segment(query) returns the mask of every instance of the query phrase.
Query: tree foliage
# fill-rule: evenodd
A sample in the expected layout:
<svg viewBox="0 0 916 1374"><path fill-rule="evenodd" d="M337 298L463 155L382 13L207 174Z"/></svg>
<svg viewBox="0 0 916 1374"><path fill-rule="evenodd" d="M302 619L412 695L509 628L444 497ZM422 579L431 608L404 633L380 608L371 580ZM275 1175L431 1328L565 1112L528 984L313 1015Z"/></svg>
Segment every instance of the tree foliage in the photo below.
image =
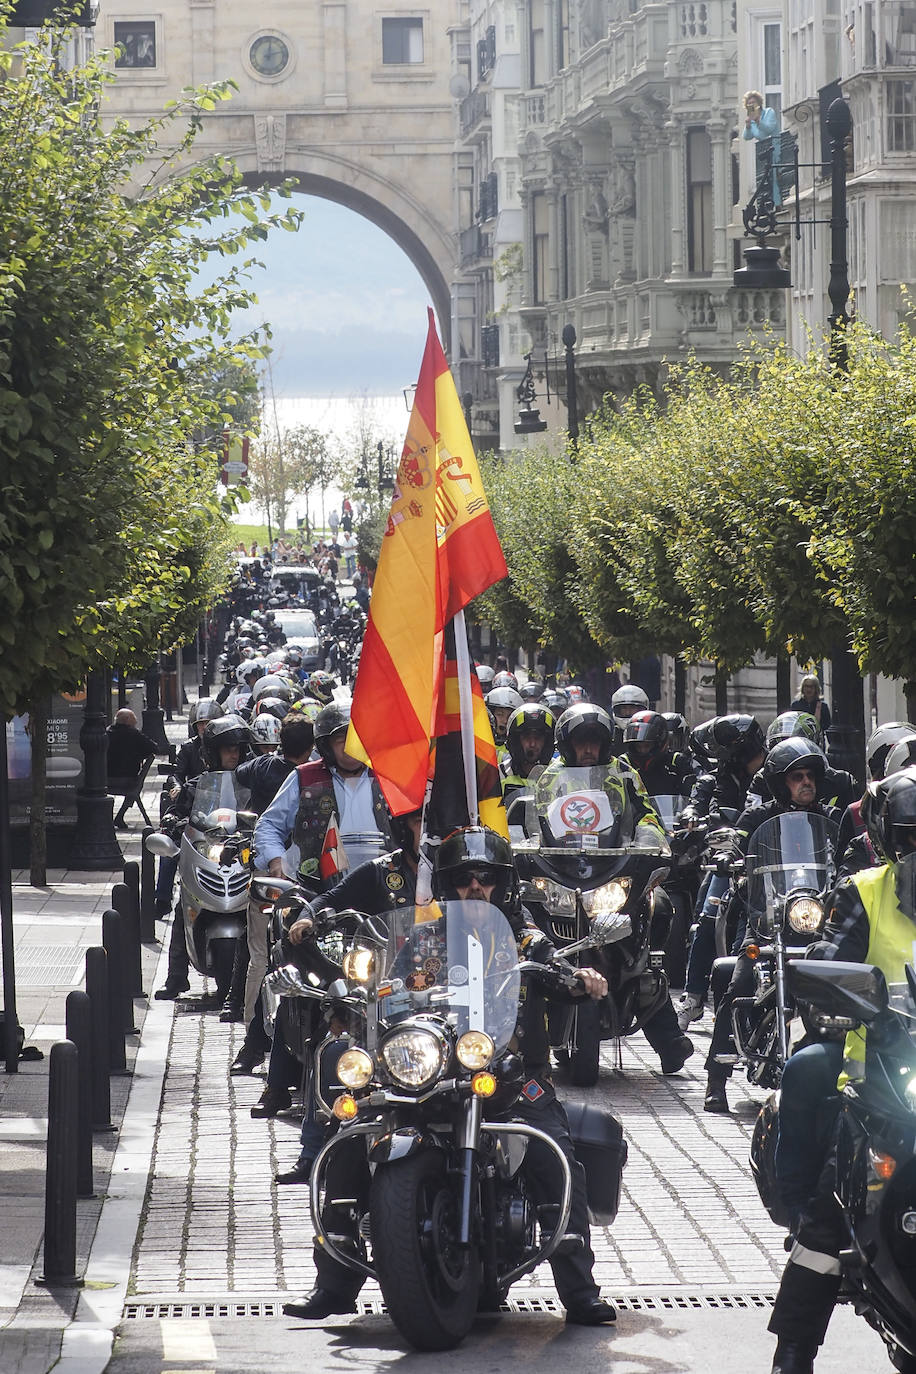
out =
<svg viewBox="0 0 916 1374"><path fill-rule="evenodd" d="M0 705L6 713L82 677L87 669L152 656L158 642L179 638L198 600L214 595L225 575L217 552L226 522L214 489L222 431L238 412L236 382L264 346L252 336L230 343L231 311L252 301L242 260L205 289L195 286L195 269L210 252L236 258L275 223L294 229L297 216L269 214L269 198L244 191L236 168L220 159L194 165L193 145L202 114L232 94L226 83L187 93L146 126L101 122L106 78L101 58L82 69L63 71L58 62L62 32L46 26L39 41L0 52L0 473L0 593L6 613L0 622ZM243 211L243 228L220 225L233 209Z"/></svg>
<svg viewBox="0 0 916 1374"><path fill-rule="evenodd" d="M318 429L304 424L282 429L267 422L259 442L253 446L249 466L249 485L252 495L265 512L270 523L275 523L279 537L285 535L287 515L290 505L297 496L309 494L317 485L323 492L333 475L333 459L326 437Z"/></svg>

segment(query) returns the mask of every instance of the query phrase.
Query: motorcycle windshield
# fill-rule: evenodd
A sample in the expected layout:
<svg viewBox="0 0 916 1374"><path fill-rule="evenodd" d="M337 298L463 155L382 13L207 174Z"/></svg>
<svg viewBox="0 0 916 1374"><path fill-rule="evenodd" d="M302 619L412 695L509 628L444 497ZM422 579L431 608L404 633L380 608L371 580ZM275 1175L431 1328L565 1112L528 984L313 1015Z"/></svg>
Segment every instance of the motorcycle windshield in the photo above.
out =
<svg viewBox="0 0 916 1374"><path fill-rule="evenodd" d="M748 906L752 911L761 914L771 911L776 900L797 889L819 894L825 890L832 875L837 827L825 817L816 813L794 811L772 817L755 830L750 839L746 859Z"/></svg>
<svg viewBox="0 0 916 1374"><path fill-rule="evenodd" d="M689 795L673 794L654 794L650 799L653 806L660 818L667 834L671 834L675 828L677 819L683 809L689 801Z"/></svg>
<svg viewBox="0 0 916 1374"><path fill-rule="evenodd" d="M427 907L405 908L387 914L388 942L376 951L378 965L368 999L376 1006L378 1022L388 1025L425 1012L446 1018L459 1036L469 1030L485 1031L494 1041L497 1055L507 1048L517 1021L520 981L516 941L507 919L497 907L478 901L433 902Z"/></svg>
<svg viewBox="0 0 916 1374"><path fill-rule="evenodd" d="M635 850L661 855L671 853L665 837L655 824L639 823L623 778L615 764L575 767L551 764L527 780L532 793L526 803L525 831L528 843L519 847L537 848L542 854L580 852L598 852L611 856L631 853Z"/></svg>
<svg viewBox="0 0 916 1374"><path fill-rule="evenodd" d="M237 812L245 809L250 795L249 791L238 783L235 773L231 771L210 771L202 774L197 782L190 818L191 827L200 830L223 829L234 831L237 825Z"/></svg>

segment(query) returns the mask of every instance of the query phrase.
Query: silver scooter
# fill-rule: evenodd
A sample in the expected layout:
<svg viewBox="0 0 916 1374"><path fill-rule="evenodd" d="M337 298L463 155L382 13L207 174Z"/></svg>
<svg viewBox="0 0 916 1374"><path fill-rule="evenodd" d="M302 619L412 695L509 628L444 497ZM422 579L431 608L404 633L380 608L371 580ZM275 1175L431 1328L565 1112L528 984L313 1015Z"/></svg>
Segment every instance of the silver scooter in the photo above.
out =
<svg viewBox="0 0 916 1374"><path fill-rule="evenodd" d="M240 786L233 771L204 772L197 781L191 812L183 830L180 847L167 835L157 831L146 838L147 848L162 859L179 855L180 909L189 961L199 973L215 978L218 999L225 998L231 981L236 939L246 936L246 921L250 876L249 865L251 837L257 814L244 810L249 798L248 790Z"/></svg>

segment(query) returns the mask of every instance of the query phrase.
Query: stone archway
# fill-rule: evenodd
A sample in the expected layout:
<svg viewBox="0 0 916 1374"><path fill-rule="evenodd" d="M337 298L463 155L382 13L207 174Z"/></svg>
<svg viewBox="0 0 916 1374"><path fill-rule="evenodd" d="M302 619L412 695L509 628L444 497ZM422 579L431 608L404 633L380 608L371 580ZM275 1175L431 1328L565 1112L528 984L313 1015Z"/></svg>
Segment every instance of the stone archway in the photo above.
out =
<svg viewBox="0 0 916 1374"><path fill-rule="evenodd" d="M345 205L378 226L401 247L420 275L435 306L446 349L450 330L450 283L457 266L457 241L453 225L454 105L448 89L452 60L449 27L458 21L458 0L420 11L366 0L327 0L313 6L291 5L288 0L270 0L256 8L228 4L226 0L159 0L153 9L146 0L119 0L116 11L102 9L97 34L97 46L120 47L106 102L112 116L134 120L154 117L168 100L190 86L230 78L238 84L238 94L204 117L193 155L232 157L250 184L295 178L300 191Z"/></svg>

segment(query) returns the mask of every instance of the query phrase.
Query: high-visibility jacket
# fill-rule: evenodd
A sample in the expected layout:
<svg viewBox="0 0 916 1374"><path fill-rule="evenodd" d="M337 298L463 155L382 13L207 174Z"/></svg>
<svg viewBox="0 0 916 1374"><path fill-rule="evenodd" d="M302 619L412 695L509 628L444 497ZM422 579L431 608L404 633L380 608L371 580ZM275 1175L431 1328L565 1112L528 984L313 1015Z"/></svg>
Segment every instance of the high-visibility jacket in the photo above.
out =
<svg viewBox="0 0 916 1374"><path fill-rule="evenodd" d="M899 983L905 980L905 964L916 962L916 924L906 916L899 904L895 883L895 867L889 863L876 868L862 871L851 878L868 918L869 932L868 950L864 961L881 969L888 983ZM864 1026L847 1034L844 1057L844 1069L839 1081L841 1090L848 1078L862 1078L864 1074L866 1035Z"/></svg>

